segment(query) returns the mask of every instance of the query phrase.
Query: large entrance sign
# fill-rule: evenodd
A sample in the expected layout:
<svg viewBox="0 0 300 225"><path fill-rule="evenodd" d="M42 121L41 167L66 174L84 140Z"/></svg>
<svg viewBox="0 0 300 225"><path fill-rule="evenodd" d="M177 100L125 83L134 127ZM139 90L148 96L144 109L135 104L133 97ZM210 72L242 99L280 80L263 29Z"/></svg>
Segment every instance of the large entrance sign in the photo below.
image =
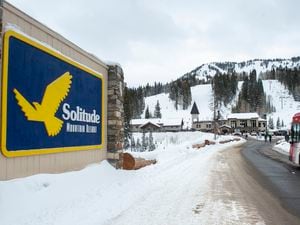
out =
<svg viewBox="0 0 300 225"><path fill-rule="evenodd" d="M2 108L2 122L1 149L4 155L8 157L22 156L53 153L69 151L99 149L103 147L104 133L104 126L103 122L104 110L103 102L104 92L103 79L102 75L62 55L56 51L17 32L10 30L4 34L3 57Z"/></svg>

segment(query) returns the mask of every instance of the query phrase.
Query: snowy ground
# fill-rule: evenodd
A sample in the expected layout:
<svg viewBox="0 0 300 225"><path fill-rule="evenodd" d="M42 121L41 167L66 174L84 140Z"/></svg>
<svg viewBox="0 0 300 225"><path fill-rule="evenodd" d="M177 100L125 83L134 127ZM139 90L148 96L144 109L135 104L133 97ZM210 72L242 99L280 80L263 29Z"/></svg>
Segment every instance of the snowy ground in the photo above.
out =
<svg viewBox="0 0 300 225"><path fill-rule="evenodd" d="M277 142L276 143L272 148L274 150L284 155L285 155L289 156L290 144L291 143L286 142L284 136L273 136L272 139L272 140ZM251 138L261 141L265 141L264 136L248 136Z"/></svg>
<svg viewBox="0 0 300 225"><path fill-rule="evenodd" d="M218 218L233 218L240 223L239 218L247 217L247 211L240 206L236 208L237 202L206 202L205 208L199 213L199 202L203 201L205 194L209 191L210 175L214 169L218 152L228 149L236 145L240 145L244 140L222 144L210 145L198 150L192 148L193 144L201 143L206 139L213 139L212 135L199 132L190 132L188 133L167 133L153 134L159 146L155 151L143 153L133 153L146 158L157 158L157 164L135 171L116 170L105 161L98 164L92 165L81 171L53 175L47 174L42 174L20 179L0 182L0 225L7 225L69 225L133 224L209 224L213 221L218 221ZM222 136L220 140L231 138L230 136Z"/></svg>
<svg viewBox="0 0 300 225"><path fill-rule="evenodd" d="M277 142L275 146L274 145L273 150L277 151L282 154L289 156L290 145L291 144L287 142L283 139L281 139L281 140Z"/></svg>

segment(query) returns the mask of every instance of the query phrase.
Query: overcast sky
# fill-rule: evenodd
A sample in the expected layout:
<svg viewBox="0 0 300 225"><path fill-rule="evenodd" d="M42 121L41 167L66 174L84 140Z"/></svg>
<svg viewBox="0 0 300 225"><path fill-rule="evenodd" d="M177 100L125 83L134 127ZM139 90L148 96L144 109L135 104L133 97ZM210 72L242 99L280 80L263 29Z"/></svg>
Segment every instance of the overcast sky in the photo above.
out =
<svg viewBox="0 0 300 225"><path fill-rule="evenodd" d="M122 65L125 75L125 80L129 86L135 86L149 82L159 81L164 83L175 79L204 63L219 61L239 61L257 58L289 58L295 56L300 56L300 0L294 0L159 0L87 0L83 1L73 0L7 0L12 4L64 36L84 49L96 55L103 60L117 62Z"/></svg>

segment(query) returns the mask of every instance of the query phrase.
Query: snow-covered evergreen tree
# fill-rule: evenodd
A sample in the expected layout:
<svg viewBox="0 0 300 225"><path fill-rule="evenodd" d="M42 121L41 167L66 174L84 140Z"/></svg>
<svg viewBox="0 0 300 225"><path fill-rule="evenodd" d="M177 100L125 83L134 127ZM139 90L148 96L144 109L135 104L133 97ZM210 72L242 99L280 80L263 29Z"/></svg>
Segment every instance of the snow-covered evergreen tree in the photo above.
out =
<svg viewBox="0 0 300 225"><path fill-rule="evenodd" d="M157 103L155 107L154 114L154 118L161 118L162 117L160 104L158 99L157 102Z"/></svg>
<svg viewBox="0 0 300 225"><path fill-rule="evenodd" d="M142 144L141 148L142 146L142 151L146 151L148 147L148 140L147 140L145 131L143 131L142 138Z"/></svg>
<svg viewBox="0 0 300 225"><path fill-rule="evenodd" d="M181 130L183 130L184 122L182 117L181 126Z"/></svg>
<svg viewBox="0 0 300 225"><path fill-rule="evenodd" d="M124 149L128 149L130 146L129 137L127 136L125 136L124 141Z"/></svg>
<svg viewBox="0 0 300 225"><path fill-rule="evenodd" d="M280 118L278 116L276 123L276 128L279 129L280 129L281 125L280 124Z"/></svg>
<svg viewBox="0 0 300 225"><path fill-rule="evenodd" d="M132 134L131 138L131 142L130 140L131 144L131 151L135 151L136 149L136 145L135 140Z"/></svg>
<svg viewBox="0 0 300 225"><path fill-rule="evenodd" d="M151 118L151 115L149 110L149 106L147 106L145 113L145 118L147 119Z"/></svg>
<svg viewBox="0 0 300 225"><path fill-rule="evenodd" d="M149 136L149 151L153 151L156 147L154 143L152 131L150 131Z"/></svg>
<svg viewBox="0 0 300 225"><path fill-rule="evenodd" d="M140 142L140 141L139 137L137 140L136 147L136 151L140 152L142 148L142 146Z"/></svg>
<svg viewBox="0 0 300 225"><path fill-rule="evenodd" d="M274 129L274 125L273 118L271 117L269 117L268 125L270 129Z"/></svg>

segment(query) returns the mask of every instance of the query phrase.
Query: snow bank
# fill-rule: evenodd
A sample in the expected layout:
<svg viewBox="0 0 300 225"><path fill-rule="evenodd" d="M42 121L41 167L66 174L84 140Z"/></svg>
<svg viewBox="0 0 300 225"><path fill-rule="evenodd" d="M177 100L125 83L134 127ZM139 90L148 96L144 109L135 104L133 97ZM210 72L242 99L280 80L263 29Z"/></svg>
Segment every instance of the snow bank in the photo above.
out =
<svg viewBox="0 0 300 225"><path fill-rule="evenodd" d="M0 182L0 225L7 225L15 224L20 225L52 225L67 225L136 224L185 224L188 217L190 224L200 224L204 218L195 215L192 210L196 203L198 196L202 196L208 188L207 180L213 164L214 156L219 151L240 143L235 142L224 144L218 144L204 147L200 150L191 149L191 145L212 137L211 135L198 132L193 133L171 133L154 135L158 143L158 149L152 152L134 153L158 159L157 164L135 171L116 170L105 161L90 166L80 171L58 174L41 174L25 178Z"/></svg>
<svg viewBox="0 0 300 225"><path fill-rule="evenodd" d="M280 142L279 140L273 148L273 150L278 151L278 152L283 154L289 156L290 143L286 142L285 140L281 140Z"/></svg>

